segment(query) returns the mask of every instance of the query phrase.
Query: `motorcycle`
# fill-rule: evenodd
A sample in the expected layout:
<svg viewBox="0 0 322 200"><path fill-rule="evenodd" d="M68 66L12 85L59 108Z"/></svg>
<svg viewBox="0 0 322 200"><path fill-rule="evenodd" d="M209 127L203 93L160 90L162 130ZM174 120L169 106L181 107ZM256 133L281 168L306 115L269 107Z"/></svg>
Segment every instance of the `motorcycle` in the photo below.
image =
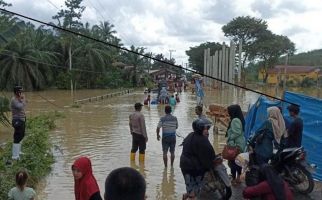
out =
<svg viewBox="0 0 322 200"><path fill-rule="evenodd" d="M302 146L298 148L288 148L276 150L275 149L274 154L269 163L282 177L284 180L298 192L304 194L308 194L312 192L314 188L314 181L312 175L315 171L317 165L309 165L306 160L306 152ZM247 143L247 148L250 152L255 146L256 139L250 138Z"/></svg>
<svg viewBox="0 0 322 200"><path fill-rule="evenodd" d="M226 200L230 199L230 198L232 194L231 186L229 177L227 173L226 168L223 163L223 161L221 155L219 154L216 159L216 165L209 171L205 174L204 179L204 183L205 183L201 190L202 192L200 193L210 193L214 195L216 197L212 197L212 199L217 199Z"/></svg>
<svg viewBox="0 0 322 200"><path fill-rule="evenodd" d="M298 192L304 194L308 194L312 192L314 188L314 181L311 174L315 172L316 165L309 165L306 160L306 152L302 146L298 148L288 148L277 151L272 158L270 163L273 167L283 178L287 182Z"/></svg>

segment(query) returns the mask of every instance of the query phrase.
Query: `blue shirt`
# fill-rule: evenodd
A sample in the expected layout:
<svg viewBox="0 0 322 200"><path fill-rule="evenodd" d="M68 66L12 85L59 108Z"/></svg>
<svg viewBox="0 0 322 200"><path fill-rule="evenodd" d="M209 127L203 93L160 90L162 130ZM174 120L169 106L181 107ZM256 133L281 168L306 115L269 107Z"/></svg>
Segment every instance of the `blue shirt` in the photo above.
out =
<svg viewBox="0 0 322 200"><path fill-rule="evenodd" d="M178 122L176 117L170 114L166 114L165 116L161 117L159 122L158 124L158 128L162 128L162 136L163 138L171 136L175 136L176 132L177 127L178 129Z"/></svg>

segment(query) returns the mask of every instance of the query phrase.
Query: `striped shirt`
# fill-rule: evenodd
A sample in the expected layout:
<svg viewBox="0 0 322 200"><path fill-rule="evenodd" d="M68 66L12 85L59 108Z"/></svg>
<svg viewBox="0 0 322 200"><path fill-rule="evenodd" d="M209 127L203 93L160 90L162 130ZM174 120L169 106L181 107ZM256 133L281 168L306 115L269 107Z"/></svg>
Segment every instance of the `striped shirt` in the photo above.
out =
<svg viewBox="0 0 322 200"><path fill-rule="evenodd" d="M162 136L163 138L171 136L175 136L176 132L177 127L178 129L178 122L176 117L170 114L166 114L165 116L161 117L159 122L158 124L158 128L162 128Z"/></svg>

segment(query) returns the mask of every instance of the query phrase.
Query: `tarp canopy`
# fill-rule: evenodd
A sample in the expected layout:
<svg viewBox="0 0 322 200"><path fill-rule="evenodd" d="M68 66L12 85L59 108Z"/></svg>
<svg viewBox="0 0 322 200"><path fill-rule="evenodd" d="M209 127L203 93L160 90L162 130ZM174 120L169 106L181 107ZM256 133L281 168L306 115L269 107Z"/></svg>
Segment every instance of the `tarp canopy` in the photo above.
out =
<svg viewBox="0 0 322 200"><path fill-rule="evenodd" d="M300 105L300 116L303 120L304 125L303 132L302 140L302 144L307 152L307 158L309 163L315 163L318 167L316 172L313 176L318 180L322 181L322 149L321 151L322 143L322 100L300 94L286 91L284 94L284 100ZM245 119L246 123L245 130L245 135L246 139L256 131L267 118L267 108L273 106L281 106L283 109L283 114L285 118L289 118L288 115L287 107L289 104L278 101L272 101L263 96L261 96L254 105L251 106L247 114Z"/></svg>

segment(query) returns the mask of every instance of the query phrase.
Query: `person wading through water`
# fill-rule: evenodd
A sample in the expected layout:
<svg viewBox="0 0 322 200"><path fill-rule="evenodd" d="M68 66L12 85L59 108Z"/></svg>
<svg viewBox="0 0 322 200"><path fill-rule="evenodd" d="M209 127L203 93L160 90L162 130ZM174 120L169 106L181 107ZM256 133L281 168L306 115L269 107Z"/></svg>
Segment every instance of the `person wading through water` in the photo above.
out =
<svg viewBox="0 0 322 200"><path fill-rule="evenodd" d="M139 161L144 163L145 157L146 142L148 141L148 137L147 135L145 121L144 116L141 112L143 104L139 103L134 104L135 112L130 115L129 118L129 122L130 130L132 137L132 147L130 156L130 160L133 161L135 160L136 153L139 148Z"/></svg>
<svg viewBox="0 0 322 200"><path fill-rule="evenodd" d="M162 141L163 159L165 167L167 167L167 154L170 149L171 157L171 167L173 167L174 160L175 156L174 151L175 153L176 137L176 130L178 127L178 122L176 117L170 114L172 110L171 106L167 105L165 108L165 111L166 115L162 117L161 118L159 122L156 130L157 134L157 138L158 142L160 139L160 128L162 128Z"/></svg>

